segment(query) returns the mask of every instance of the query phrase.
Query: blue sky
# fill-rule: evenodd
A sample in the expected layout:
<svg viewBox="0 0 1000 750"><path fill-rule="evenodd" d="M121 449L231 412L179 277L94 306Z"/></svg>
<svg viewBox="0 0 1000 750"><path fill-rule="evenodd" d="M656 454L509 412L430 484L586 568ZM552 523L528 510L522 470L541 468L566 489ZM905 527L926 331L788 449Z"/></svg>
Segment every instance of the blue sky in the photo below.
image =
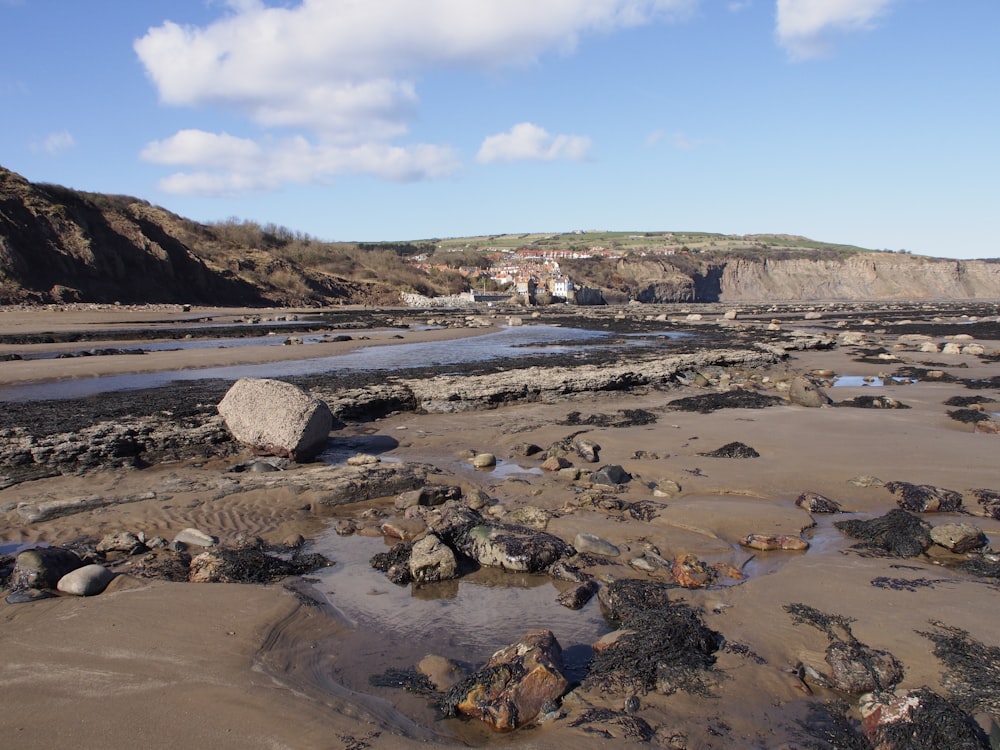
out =
<svg viewBox="0 0 1000 750"><path fill-rule="evenodd" d="M941 257L1000 257L1000 3L995 0L271 0L0 0L0 164L30 179L91 191L134 195L200 222L236 217L277 224L327 240L391 240L582 229L710 231L737 234L776 232Z"/></svg>

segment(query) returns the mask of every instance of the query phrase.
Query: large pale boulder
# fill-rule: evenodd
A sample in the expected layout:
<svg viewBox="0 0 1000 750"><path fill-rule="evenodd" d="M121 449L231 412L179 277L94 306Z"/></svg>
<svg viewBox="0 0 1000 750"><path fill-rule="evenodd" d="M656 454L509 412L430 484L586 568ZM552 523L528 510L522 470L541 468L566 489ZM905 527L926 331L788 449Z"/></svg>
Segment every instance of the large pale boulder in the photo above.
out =
<svg viewBox="0 0 1000 750"><path fill-rule="evenodd" d="M326 404L295 385L272 379L240 378L230 389L217 407L233 437L238 441L251 447L257 452L287 457L297 461L309 460L317 455L325 446L333 421L332 414Z"/></svg>

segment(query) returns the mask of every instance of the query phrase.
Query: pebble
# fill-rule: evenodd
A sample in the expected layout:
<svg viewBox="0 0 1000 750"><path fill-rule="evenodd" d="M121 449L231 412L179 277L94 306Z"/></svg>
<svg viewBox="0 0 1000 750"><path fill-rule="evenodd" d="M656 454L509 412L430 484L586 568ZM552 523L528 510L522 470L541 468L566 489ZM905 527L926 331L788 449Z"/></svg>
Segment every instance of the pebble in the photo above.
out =
<svg viewBox="0 0 1000 750"><path fill-rule="evenodd" d="M575 538L573 545L578 552L583 552L605 557L616 557L620 556L621 552L619 548L610 542L595 535L586 533L578 533Z"/></svg>
<svg viewBox="0 0 1000 750"><path fill-rule="evenodd" d="M215 537L207 534L197 529L188 527L179 532L174 538L173 542L188 545L192 545L206 547L214 546L219 540Z"/></svg>
<svg viewBox="0 0 1000 750"><path fill-rule="evenodd" d="M113 573L103 566L96 564L90 564L65 574L57 583L57 590L63 593L79 596L93 596L102 593L114 577Z"/></svg>

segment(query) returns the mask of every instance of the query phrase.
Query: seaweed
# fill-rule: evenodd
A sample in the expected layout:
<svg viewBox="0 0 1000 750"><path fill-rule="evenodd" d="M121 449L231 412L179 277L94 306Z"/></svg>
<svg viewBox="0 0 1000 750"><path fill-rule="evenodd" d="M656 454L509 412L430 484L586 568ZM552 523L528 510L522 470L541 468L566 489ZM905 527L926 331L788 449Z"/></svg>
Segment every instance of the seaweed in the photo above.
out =
<svg viewBox="0 0 1000 750"><path fill-rule="evenodd" d="M990 403L996 403L995 399L989 397L976 395L978 396L954 396L943 402L945 406L961 407L965 408L979 404Z"/></svg>
<svg viewBox="0 0 1000 750"><path fill-rule="evenodd" d="M709 675L714 674L715 654L725 641L721 635L704 624L700 611L684 603L677 602L636 612L623 620L621 637L612 645L595 653L584 685L607 691L656 691L668 695L678 691L707 696L711 696Z"/></svg>
<svg viewBox="0 0 1000 750"><path fill-rule="evenodd" d="M648 742L653 738L655 731L650 724L640 717L634 716L627 713L605 708L593 708L586 711L571 722L570 727L577 727L592 723L617 725L622 728L624 738ZM584 726L584 730L605 735L610 739L615 739L612 734L603 730L597 730Z"/></svg>
<svg viewBox="0 0 1000 750"><path fill-rule="evenodd" d="M874 732L878 747L887 747L896 750L940 750L944 748L951 750L988 750L990 743L983 731L974 720L958 707L928 688L924 687L908 692L907 697L913 705L906 711L906 719L879 725Z"/></svg>
<svg viewBox="0 0 1000 750"><path fill-rule="evenodd" d="M600 602L606 619L613 624L620 624L635 614L647 609L665 607L669 605L668 597L671 586L660 582L641 579L624 578L615 580L599 591ZM606 560L600 559L599 562L606 564ZM578 560L582 556L578 555L574 560Z"/></svg>
<svg viewBox="0 0 1000 750"><path fill-rule="evenodd" d="M918 556L931 546L930 525L911 513L897 508L878 518L868 520L852 519L835 522L834 526L850 537L864 540L852 548L866 551L880 553L887 556L908 557Z"/></svg>
<svg viewBox="0 0 1000 750"><path fill-rule="evenodd" d="M963 499L961 493L956 491L924 484L920 485L899 481L885 483L886 489L899 497L897 504L904 510L915 512L937 511L942 512L952 512L961 510Z"/></svg>
<svg viewBox="0 0 1000 750"><path fill-rule="evenodd" d="M410 558L413 546L411 542L399 542L387 551L377 553L370 558L370 563L371 567L382 572L388 572L391 567L399 565L407 565Z"/></svg>
<svg viewBox="0 0 1000 750"><path fill-rule="evenodd" d="M761 394L746 390L733 390L720 393L711 393L680 398L669 402L668 406L673 409L692 412L707 413L727 408L761 409L786 403L785 399L781 397Z"/></svg>
<svg viewBox="0 0 1000 750"><path fill-rule="evenodd" d="M985 412L973 409L964 408L949 410L947 413L950 418L956 421L966 424L973 424L984 421L991 421L991 416Z"/></svg>
<svg viewBox="0 0 1000 750"><path fill-rule="evenodd" d="M851 623L856 621L852 618L841 615L830 615L808 605L800 603L794 603L782 606L784 610L791 615L794 624L798 625L803 624L811 626L826 634L831 641L842 640L856 640L851 629Z"/></svg>
<svg viewBox="0 0 1000 750"><path fill-rule="evenodd" d="M760 457L760 455L754 448L737 441L733 441L713 451L707 452L700 452L698 455L709 457L732 458L747 459Z"/></svg>
<svg viewBox="0 0 1000 750"><path fill-rule="evenodd" d="M806 718L795 721L809 738L803 743L803 747L809 750L871 750L872 746L848 717L849 706L841 701L820 703L814 702L808 705Z"/></svg>
<svg viewBox="0 0 1000 750"><path fill-rule="evenodd" d="M369 676L369 684L375 687L381 687L400 688L413 693L424 696L433 696L439 694L427 676L421 674L411 667L406 669L390 668L380 674Z"/></svg>
<svg viewBox="0 0 1000 750"><path fill-rule="evenodd" d="M935 644L933 654L944 664L945 672L942 683L954 703L963 710L970 712L984 712L1000 717L1000 647L986 645L972 638L967 631L936 621L930 621L934 631L917 631L919 635L929 639Z"/></svg>
<svg viewBox="0 0 1000 750"><path fill-rule="evenodd" d="M656 423L657 419L656 415L645 409L622 409L615 415L609 415L601 413L590 415L584 418L579 411L570 412L559 424L568 425L580 425L604 427L626 427L647 425Z"/></svg>
<svg viewBox="0 0 1000 750"><path fill-rule="evenodd" d="M840 407L849 407L871 409L907 409L912 408L907 405L895 399L884 395L874 396L863 395L857 396L852 399L836 403L835 406Z"/></svg>

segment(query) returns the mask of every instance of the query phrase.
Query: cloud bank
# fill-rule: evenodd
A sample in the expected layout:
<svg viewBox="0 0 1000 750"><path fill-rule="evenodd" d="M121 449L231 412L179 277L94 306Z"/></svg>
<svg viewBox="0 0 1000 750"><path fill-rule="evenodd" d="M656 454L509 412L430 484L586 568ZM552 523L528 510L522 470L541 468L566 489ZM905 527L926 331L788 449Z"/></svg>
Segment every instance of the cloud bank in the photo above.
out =
<svg viewBox="0 0 1000 750"><path fill-rule="evenodd" d="M779 42L793 59L805 59L823 56L829 52L832 36L846 32L868 31L874 27L878 19L885 14L895 0L777 0L776 36Z"/></svg>
<svg viewBox="0 0 1000 750"><path fill-rule="evenodd" d="M179 170L160 184L164 191L226 196L247 190L275 190L286 184L325 182L344 174L363 174L396 181L437 179L456 173L463 164L457 150L446 144L408 142L411 124L419 114L419 76L443 69L490 71L533 64L547 54L570 54L585 36L685 18L695 10L700 0L303 0L272 8L261 0L227 0L221 17L201 27L165 21L134 41L134 50L164 105L192 109L192 113L221 111L246 121L253 137L210 131L193 126L146 145L140 157ZM830 35L871 29L894 0L776 0L776 38L793 59L816 57L828 49ZM582 135L553 135L529 121L484 138L476 158L481 165L518 160L586 160L592 144ZM749 8L749 0L732 0L728 6L734 12Z"/></svg>
<svg viewBox="0 0 1000 750"><path fill-rule="evenodd" d="M290 7L269 7L258 0L230 0L227 15L204 27L184 26L169 21L149 30L133 46L163 104L194 108L219 108L240 114L264 129L294 132L292 137L252 140L191 129L148 145L141 155L149 161L197 170L173 175L161 187L178 192L229 192L244 189L270 189L283 183L321 180L345 173L363 173L394 180L432 179L453 173L460 165L454 149L442 145L397 143L406 136L419 105L415 77L422 72L439 68L490 69L531 64L547 52L571 53L584 33L603 33L678 17L690 11L697 0L365 0L306 0ZM578 136L544 136L542 145L536 140L523 158L579 158L587 146ZM515 143L529 140L527 132L510 132L486 151L485 162L514 158Z"/></svg>

